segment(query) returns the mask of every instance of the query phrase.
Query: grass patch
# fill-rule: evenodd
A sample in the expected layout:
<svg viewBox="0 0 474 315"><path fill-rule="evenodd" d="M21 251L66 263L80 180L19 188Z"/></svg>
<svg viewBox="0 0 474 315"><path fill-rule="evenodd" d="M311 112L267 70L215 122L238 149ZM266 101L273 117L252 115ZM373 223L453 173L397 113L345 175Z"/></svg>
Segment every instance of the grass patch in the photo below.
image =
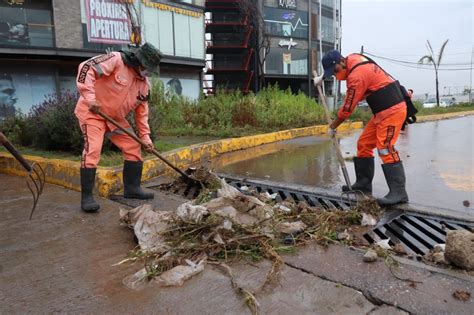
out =
<svg viewBox="0 0 474 315"><path fill-rule="evenodd" d="M439 114L453 113L457 112L468 111L474 110L474 103L472 104L464 103L466 104L460 104L448 107L441 107L429 108L416 107L419 109L418 116L423 116Z"/></svg>

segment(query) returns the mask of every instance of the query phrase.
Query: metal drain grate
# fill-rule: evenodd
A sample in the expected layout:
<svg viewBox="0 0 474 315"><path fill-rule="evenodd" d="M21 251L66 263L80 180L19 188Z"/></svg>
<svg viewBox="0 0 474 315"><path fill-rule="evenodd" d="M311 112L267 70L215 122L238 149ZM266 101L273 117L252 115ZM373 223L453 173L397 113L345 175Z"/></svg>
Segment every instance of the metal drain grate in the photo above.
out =
<svg viewBox="0 0 474 315"><path fill-rule="evenodd" d="M415 254L424 255L437 244L445 244L446 232L450 230L463 230L474 231L474 223L470 222L444 218L438 216L421 214L406 209L389 211L379 224L379 225L363 236L370 244L385 239L389 239L392 246L397 243L403 244L408 252ZM320 207L329 210L344 210L349 209L350 204L349 200L342 199L338 196L332 196L326 193L319 193L312 191L307 191L308 188L291 185L288 189L284 183L277 183L261 180L256 180L220 174L231 185L239 189L243 186L247 186L249 190L255 190L261 193L277 194L276 201L283 201L306 202L311 206ZM157 185L148 187L157 190L164 190L171 193L183 196L188 199L196 198L200 194L200 189L195 187L177 187L162 185Z"/></svg>
<svg viewBox="0 0 474 315"><path fill-rule="evenodd" d="M403 214L382 225L375 228L363 236L370 244L385 239L390 239L389 244L393 246L396 243L402 243L409 252L421 255L425 254L436 245L445 243L447 230L467 230L472 232L474 229L474 224L466 222L412 214Z"/></svg>
<svg viewBox="0 0 474 315"><path fill-rule="evenodd" d="M270 194L277 193L276 201L281 201L286 200L298 203L302 201L313 207L321 207L325 209L337 209L342 210L349 209L349 202L344 202L341 198L319 195L314 193L272 186L259 183L254 183L250 181L243 181L236 179L225 179L230 185L239 189L243 186L247 186L251 190L255 190L260 193L268 192Z"/></svg>

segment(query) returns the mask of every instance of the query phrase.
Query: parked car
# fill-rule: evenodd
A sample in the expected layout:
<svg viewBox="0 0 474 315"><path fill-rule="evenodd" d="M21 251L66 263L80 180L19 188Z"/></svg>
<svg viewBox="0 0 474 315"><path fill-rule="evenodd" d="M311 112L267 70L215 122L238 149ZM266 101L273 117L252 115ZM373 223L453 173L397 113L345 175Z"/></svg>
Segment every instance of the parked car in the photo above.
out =
<svg viewBox="0 0 474 315"><path fill-rule="evenodd" d="M452 97L453 98L444 98L443 101L447 103L447 106L452 106L456 104L456 98Z"/></svg>
<svg viewBox="0 0 474 315"><path fill-rule="evenodd" d="M427 100L423 103L423 107L426 108L432 108L437 107L437 102L435 98L432 98ZM447 107L448 105L444 100L440 100L440 107Z"/></svg>

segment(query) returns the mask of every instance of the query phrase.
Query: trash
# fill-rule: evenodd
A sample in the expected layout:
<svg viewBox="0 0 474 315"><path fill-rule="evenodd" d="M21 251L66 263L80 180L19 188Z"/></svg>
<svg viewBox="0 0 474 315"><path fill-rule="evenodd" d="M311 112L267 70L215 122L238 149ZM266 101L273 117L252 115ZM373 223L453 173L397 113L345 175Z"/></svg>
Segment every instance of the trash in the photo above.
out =
<svg viewBox="0 0 474 315"><path fill-rule="evenodd" d="M123 279L122 283L128 288L132 290L140 290L144 288L148 283L148 274L146 268L142 268L144 269L141 269L135 273Z"/></svg>
<svg viewBox="0 0 474 315"><path fill-rule="evenodd" d="M406 249L404 245L400 243L398 243L394 245L393 250L396 254L401 255L406 255L407 253Z"/></svg>
<svg viewBox="0 0 474 315"><path fill-rule="evenodd" d="M470 202L468 200L464 200L463 203L464 207L469 207L470 206Z"/></svg>
<svg viewBox="0 0 474 315"><path fill-rule="evenodd" d="M466 230L452 230L447 232L446 239L445 256L447 261L467 271L474 271L474 233L470 232Z"/></svg>
<svg viewBox="0 0 474 315"><path fill-rule="evenodd" d="M205 260L203 259L197 263L197 264L189 260L186 260L187 266L181 265L175 267L170 270L164 272L156 278L155 278L154 282L155 282L161 286L166 286L164 287L173 286L182 286L186 280L203 271L205 266Z"/></svg>
<svg viewBox="0 0 474 315"><path fill-rule="evenodd" d="M131 227L133 227L135 235L142 250L156 252L163 252L169 249L160 233L167 228L168 223L172 216L172 214L168 212L155 212L153 205L145 204L130 210L120 209L120 221Z"/></svg>
<svg viewBox="0 0 474 315"><path fill-rule="evenodd" d="M199 205L194 205L190 202L189 202L182 204L177 208L176 215L184 221L194 222L195 223L199 223L202 219L203 217L209 213L205 206Z"/></svg>
<svg viewBox="0 0 474 315"><path fill-rule="evenodd" d="M437 264L444 265L448 264L445 258L445 253L443 252L434 252L432 255L433 262Z"/></svg>
<svg viewBox="0 0 474 315"><path fill-rule="evenodd" d="M369 263L374 262L378 259L378 255L377 254L374 250L370 249L364 254L363 259L363 261Z"/></svg>
<svg viewBox="0 0 474 315"><path fill-rule="evenodd" d="M348 241L352 239L352 238L351 234L347 232L347 229L345 230L344 231L337 234L337 239L341 241Z"/></svg>
<svg viewBox="0 0 474 315"><path fill-rule="evenodd" d="M286 234L296 234L304 230L307 226L301 221L297 221L295 222L285 222L279 223L276 227L276 228L279 233Z"/></svg>
<svg viewBox="0 0 474 315"><path fill-rule="evenodd" d="M433 247L433 252L444 252L445 250L446 245L444 244L438 244Z"/></svg>
<svg viewBox="0 0 474 315"><path fill-rule="evenodd" d="M240 189L242 191L248 191L249 189L249 187L247 186L241 186Z"/></svg>
<svg viewBox="0 0 474 315"><path fill-rule="evenodd" d="M471 297L471 293L465 290L464 290L458 289L460 290L456 290L452 295L455 299L465 302L469 301Z"/></svg>
<svg viewBox="0 0 474 315"><path fill-rule="evenodd" d="M325 246L338 240L348 240L362 236L366 229L361 227L362 213L356 209L327 211L321 208L311 207L305 202L296 203L283 201L275 204L276 194L259 194L253 191L247 195L202 169L192 175L206 183L206 191L193 201L182 204L174 211L166 212L156 211L152 205L145 205L129 210L120 209L120 221L133 228L141 249L136 249L118 264L129 262L143 262L146 268L124 280L129 288L138 288L152 280L164 286L181 285L188 279L203 270L207 258L209 264L220 265L238 260L245 257L254 260L266 258L271 260L273 265L266 279L266 283L277 276L282 265L281 250L288 251L311 240L320 245ZM365 211L373 216L378 210L371 206ZM287 245L282 247L281 241Z"/></svg>
<svg viewBox="0 0 474 315"><path fill-rule="evenodd" d="M390 238L388 239L384 239L375 243L375 245L381 247L383 249L388 250L393 248L389 245L390 239Z"/></svg>
<svg viewBox="0 0 474 315"><path fill-rule="evenodd" d="M278 204L274 206L274 208L281 211L286 213L290 213L292 210L290 208L280 204Z"/></svg>
<svg viewBox="0 0 474 315"><path fill-rule="evenodd" d="M364 213L362 213L362 217L361 226L373 226L377 224L377 220L370 214Z"/></svg>
<svg viewBox="0 0 474 315"><path fill-rule="evenodd" d="M276 198L278 194L276 193L270 194L267 192L266 192L262 194L264 198L270 199L272 200L276 199Z"/></svg>

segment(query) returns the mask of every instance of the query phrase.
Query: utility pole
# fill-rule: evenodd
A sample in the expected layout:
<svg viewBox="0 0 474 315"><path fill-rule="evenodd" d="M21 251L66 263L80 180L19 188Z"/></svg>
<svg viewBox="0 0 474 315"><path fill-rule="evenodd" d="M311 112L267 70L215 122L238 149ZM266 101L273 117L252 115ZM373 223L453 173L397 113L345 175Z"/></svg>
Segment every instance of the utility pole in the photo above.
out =
<svg viewBox="0 0 474 315"><path fill-rule="evenodd" d="M312 35L311 33L313 20L312 22L312 14L311 1L308 1L308 54L307 56L308 60L307 64L308 78L308 97L312 98L313 97L312 92L312 66L313 68L312 61Z"/></svg>
<svg viewBox="0 0 474 315"><path fill-rule="evenodd" d="M319 32L320 38L319 42L320 50L320 55L319 62L317 63L321 64L322 57L323 56L322 39L322 1L320 0L319 3L319 17L318 15L319 21ZM325 96L325 83L323 80L322 84L322 88L324 96ZM320 76L322 72L323 74L322 64L321 67L321 68L318 73Z"/></svg>
<svg viewBox="0 0 474 315"><path fill-rule="evenodd" d="M474 45L472 48L471 55L471 59L470 74L470 78L469 95L469 103L471 104L473 100L472 99L472 87L473 69L473 65L474 49Z"/></svg>

